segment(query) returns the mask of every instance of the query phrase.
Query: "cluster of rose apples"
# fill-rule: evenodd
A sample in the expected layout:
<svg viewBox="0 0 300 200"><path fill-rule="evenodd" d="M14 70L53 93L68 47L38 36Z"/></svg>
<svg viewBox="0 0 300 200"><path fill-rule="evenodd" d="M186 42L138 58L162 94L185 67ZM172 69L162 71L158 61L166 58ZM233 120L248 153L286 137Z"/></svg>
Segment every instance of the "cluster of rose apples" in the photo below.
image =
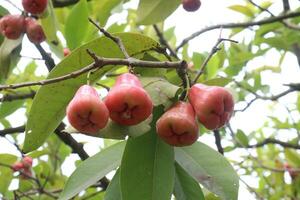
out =
<svg viewBox="0 0 300 200"><path fill-rule="evenodd" d="M109 92L103 103L100 99L97 92L92 86L84 85L80 87L67 107L67 116L70 124L80 132L91 135L95 134L101 129L105 127L108 122L109 118L113 121L121 125L129 126L138 124L148 118L152 113L153 105L150 97L143 88L137 76L130 73L125 73L118 77L114 86ZM195 84L188 91L188 102L179 101L170 107L156 122L156 132L165 142L173 146L184 146L193 144L197 140L199 131L197 120L205 127L210 130L218 129L228 122L233 112L234 103L232 95L224 88L216 86L208 86L201 84Z"/></svg>
<svg viewBox="0 0 300 200"><path fill-rule="evenodd" d="M31 16L30 17L22 15L7 15L3 16L0 20L0 31L3 35L9 39L15 40L19 38L23 33L26 33L29 40L33 43L38 44L44 41L46 37L45 36L44 32L41 26L35 18L36 16L40 15L46 10L47 4L47 0L22 0L22 3L23 7L26 12L31 14Z"/></svg>
<svg viewBox="0 0 300 200"><path fill-rule="evenodd" d="M12 170L16 172L16 171L21 172L21 178L26 179L27 179L27 178L32 176L32 171L31 171L33 160L31 157L27 156L26 156L24 157L23 157L21 161L18 161L13 164L11 168L12 168Z"/></svg>

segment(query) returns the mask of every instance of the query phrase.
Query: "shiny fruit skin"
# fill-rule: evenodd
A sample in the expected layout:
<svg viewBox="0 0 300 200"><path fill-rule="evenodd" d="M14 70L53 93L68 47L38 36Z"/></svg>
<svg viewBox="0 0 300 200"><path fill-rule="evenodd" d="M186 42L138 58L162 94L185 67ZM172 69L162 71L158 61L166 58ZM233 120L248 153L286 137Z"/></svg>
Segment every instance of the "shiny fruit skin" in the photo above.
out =
<svg viewBox="0 0 300 200"><path fill-rule="evenodd" d="M29 18L29 17L25 19L26 29L27 36L30 41L35 44L39 44L44 41L45 41L46 37L43 30L41 25L33 18Z"/></svg>
<svg viewBox="0 0 300 200"><path fill-rule="evenodd" d="M197 140L199 136L198 131L198 127L194 110L190 103L180 101L175 104L169 109L160 117L156 123L156 129L157 133L164 141L172 146L187 146L193 144Z"/></svg>
<svg viewBox="0 0 300 200"><path fill-rule="evenodd" d="M92 135L96 134L99 130L105 127L107 123L109 118L109 114L108 110L105 105L101 100L96 90L92 87L88 85L82 85L78 90L73 98L67 107L67 117L71 125L80 132L85 134Z"/></svg>
<svg viewBox="0 0 300 200"><path fill-rule="evenodd" d="M12 170L16 172L17 171L19 171L23 169L24 168L24 164L21 162L17 162L12 165Z"/></svg>
<svg viewBox="0 0 300 200"><path fill-rule="evenodd" d="M0 30L1 34L2 34L9 39L15 40L19 38L25 31L25 20L24 16L20 15L4 15L0 20Z"/></svg>
<svg viewBox="0 0 300 200"><path fill-rule="evenodd" d="M31 168L32 167L33 159L31 157L27 156L25 156L22 160L22 162L25 168Z"/></svg>
<svg viewBox="0 0 300 200"><path fill-rule="evenodd" d="M232 115L234 107L234 101L232 96L230 92L225 89L226 88L215 86L208 86L201 84L194 84L190 89L188 95L189 102L191 103L195 111L199 121L202 124L209 130L214 130L222 127L228 122Z"/></svg>
<svg viewBox="0 0 300 200"><path fill-rule="evenodd" d="M24 10L30 13L35 14L40 14L44 12L47 6L48 0L22 0L22 3Z"/></svg>
<svg viewBox="0 0 300 200"><path fill-rule="evenodd" d="M71 52L69 48L64 48L63 51L64 57L68 56Z"/></svg>
<svg viewBox="0 0 300 200"><path fill-rule="evenodd" d="M199 0L182 0L182 4L184 9L189 12L193 12L198 10L199 9L201 5L201 1Z"/></svg>
<svg viewBox="0 0 300 200"><path fill-rule="evenodd" d="M125 126L135 125L143 121L149 117L152 113L153 108L153 104L151 98L143 88L138 78L134 75L129 73L125 73L118 77L114 86L109 92L107 96L104 101L110 113L110 118L117 123L121 125L127 125Z"/></svg>

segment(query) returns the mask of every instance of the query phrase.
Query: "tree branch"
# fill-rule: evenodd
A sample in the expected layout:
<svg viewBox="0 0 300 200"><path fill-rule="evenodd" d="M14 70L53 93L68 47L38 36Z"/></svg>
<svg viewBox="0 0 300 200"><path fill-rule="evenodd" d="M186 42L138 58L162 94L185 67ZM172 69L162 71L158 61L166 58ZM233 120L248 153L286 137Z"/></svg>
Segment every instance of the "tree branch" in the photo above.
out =
<svg viewBox="0 0 300 200"><path fill-rule="evenodd" d="M221 143L221 138L219 130L214 130L213 133L214 131L215 143L216 145L219 153L223 155L224 155L224 150Z"/></svg>
<svg viewBox="0 0 300 200"><path fill-rule="evenodd" d="M36 93L35 91L31 91L30 93L26 93L14 94L7 94L0 98L0 102L10 101L19 100L25 99L32 98L34 97Z"/></svg>
<svg viewBox="0 0 300 200"><path fill-rule="evenodd" d="M21 133L25 131L25 125L24 125L22 126L21 126L13 128L9 128L1 130L0 131L0 136L4 137L4 136L8 134Z"/></svg>
<svg viewBox="0 0 300 200"><path fill-rule="evenodd" d="M243 147L248 148L259 148L264 146L268 144L277 144L285 148L287 148L300 149L300 145L290 143L286 142L285 142L271 138L266 138L266 139L261 142L260 142L256 144L245 146Z"/></svg>
<svg viewBox="0 0 300 200"><path fill-rule="evenodd" d="M210 60L214 54L220 50L221 49L217 47L221 44L221 43L225 41L229 41L234 43L238 43L237 41L229 39L219 38L216 43L211 50L211 51L202 64L199 71L198 72L193 82L191 83L193 84L197 83L197 82L200 77L204 72L205 68Z"/></svg>
<svg viewBox="0 0 300 200"><path fill-rule="evenodd" d="M121 51L125 57L127 59L131 58L130 57L126 50L126 49L122 41L119 37L116 37L111 34L105 30L105 29L101 27L94 21L90 18L88 18L91 23L101 32L108 38L110 39L117 44Z"/></svg>
<svg viewBox="0 0 300 200"><path fill-rule="evenodd" d="M43 48L40 44L35 44L36 47L40 53L42 57L45 61L45 64L48 70L49 71L50 71L55 67L55 63L53 59Z"/></svg>
<svg viewBox="0 0 300 200"><path fill-rule="evenodd" d="M175 58L179 59L176 53L173 49L169 44L165 38L164 37L162 32L161 32L156 24L154 24L153 27L156 33L159 38L160 44L166 47L170 52L171 56L175 57Z"/></svg>
<svg viewBox="0 0 300 200"><path fill-rule="evenodd" d="M194 33L188 37L183 40L178 46L176 49L176 52L181 48L187 43L191 40L206 32L217 29L221 28L225 29L236 28L244 28L251 27L257 25L263 25L281 21L285 19L298 17L300 16L300 12L291 12L291 13L275 17L271 17L263 20L257 21L244 22L240 23L235 23L219 24L207 27L200 30Z"/></svg>
<svg viewBox="0 0 300 200"><path fill-rule="evenodd" d="M0 91L6 89L13 89L31 86L42 85L46 85L50 84L55 83L77 77L92 70L100 68L107 65L123 65L136 67L153 68L179 68L185 65L185 61L181 61L171 62L167 61L161 62L146 61L140 60L133 58L125 59L107 58L103 58L97 57L97 60L93 63L79 70L72 72L69 74L54 78L35 82L28 82L15 84L5 85L0 85Z"/></svg>

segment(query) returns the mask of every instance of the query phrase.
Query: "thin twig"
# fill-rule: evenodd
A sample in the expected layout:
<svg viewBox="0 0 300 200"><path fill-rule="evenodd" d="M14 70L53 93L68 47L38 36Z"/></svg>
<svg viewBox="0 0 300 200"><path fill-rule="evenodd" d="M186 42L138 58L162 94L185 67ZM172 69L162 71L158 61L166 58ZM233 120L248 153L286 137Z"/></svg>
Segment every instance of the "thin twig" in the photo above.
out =
<svg viewBox="0 0 300 200"><path fill-rule="evenodd" d="M90 157L89 156L85 151L83 147L83 144L78 143L69 133L63 131L65 127L65 126L62 122L59 127L55 130L55 134L67 145L71 147L73 152L78 154L78 156L82 159L80 160L85 160ZM109 184L109 180L105 177L103 177L100 181L102 189L105 191Z"/></svg>
<svg viewBox="0 0 300 200"><path fill-rule="evenodd" d="M35 44L36 47L40 53L42 57L45 61L45 64L48 70L49 71L50 71L55 67L55 63L53 58L48 54L40 44Z"/></svg>
<svg viewBox="0 0 300 200"><path fill-rule="evenodd" d="M216 52L220 50L218 47L222 42L227 41L235 43L239 43L237 41L229 39L219 38L211 50L211 51L205 60L202 64L192 84L198 83L197 82L200 77L204 72L205 68L212 57Z"/></svg>
<svg viewBox="0 0 300 200"><path fill-rule="evenodd" d="M25 126L23 126L25 125L13 128L9 128L1 130L0 131L0 136L2 136L2 137L8 134L21 133L25 131Z"/></svg>
<svg viewBox="0 0 300 200"><path fill-rule="evenodd" d="M115 42L117 44L121 51L124 55L126 59L129 59L130 57L126 50L126 49L122 41L119 37L116 37L112 35L103 28L98 25L95 21L90 18L88 18L91 23L98 29L108 38Z"/></svg>
<svg viewBox="0 0 300 200"><path fill-rule="evenodd" d="M300 30L300 27L285 20L283 20L279 22L281 23L288 28L295 30ZM262 11L269 13L272 17L276 17L275 16L272 12L265 8L264 8L257 4L253 1L252 0L248 0L248 2L249 2L256 7ZM286 9L288 8L289 9L289 4L288 0L283 0L284 7L284 11L288 11ZM286 7L287 5L288 7Z"/></svg>
<svg viewBox="0 0 300 200"><path fill-rule="evenodd" d="M206 32L217 29L222 28L226 29L235 28L245 28L254 26L259 25L263 25L277 22L285 19L298 17L300 16L300 12L293 12L279 16L267 18L259 21L254 21L238 23L233 23L219 24L207 27L200 30L194 33L188 37L186 38L177 46L176 51L176 52L191 40Z"/></svg>
<svg viewBox="0 0 300 200"><path fill-rule="evenodd" d="M264 146L268 144L277 144L285 148L300 149L300 145L294 144L288 142L284 142L276 139L271 138L267 138L263 140L263 141L256 144L244 146L244 148L259 148Z"/></svg>
<svg viewBox="0 0 300 200"><path fill-rule="evenodd" d="M97 61L81 69L62 76L50 79L40 81L32 82L28 82L15 84L5 85L0 85L0 92L1 90L10 89L15 89L24 87L42 85L46 85L55 83L77 77L92 70L108 65L123 65L136 67L153 68L175 68L173 69L179 68L185 65L185 61L177 61L173 62L165 61L161 62L145 61L132 58L128 59L105 58L103 58L97 57Z"/></svg>
<svg viewBox="0 0 300 200"><path fill-rule="evenodd" d="M243 144L237 140L236 139L234 132L229 122L227 125L228 130L229 130L231 135L235 142L238 146L237 147L248 149L251 148L260 148L266 146L264 145L272 144L276 144L282 146L284 148L300 149L300 145L294 144L288 143L290 142L285 142L272 138L267 138L260 142L255 144L249 145L251 144L245 145Z"/></svg>
<svg viewBox="0 0 300 200"><path fill-rule="evenodd" d="M100 83L97 83L95 84L101 87L102 87L108 91L110 91L110 87L109 87L105 85Z"/></svg>
<svg viewBox="0 0 300 200"><path fill-rule="evenodd" d="M214 130L213 133L214 131L215 143L216 145L219 153L223 155L224 155L224 150L221 143L221 138L219 130Z"/></svg>
<svg viewBox="0 0 300 200"><path fill-rule="evenodd" d="M25 99L32 98L34 97L36 93L35 91L32 91L28 93L11 94L7 94L0 98L0 102L10 101L19 100Z"/></svg>
<svg viewBox="0 0 300 200"><path fill-rule="evenodd" d="M285 84L285 86L289 86L290 88L276 95L268 96L262 96L258 94L252 90L246 87L245 87L240 83L234 80L235 84L241 88L242 88L254 95L256 98L264 100L268 100L275 101L284 96L292 92L299 91L300 91L300 83L290 84Z"/></svg>
<svg viewBox="0 0 300 200"><path fill-rule="evenodd" d="M159 38L161 45L165 46L170 52L171 56L175 57L175 58L179 59L176 53L173 49L169 44L163 35L163 33L161 32L156 24L154 24L153 27L156 33Z"/></svg>

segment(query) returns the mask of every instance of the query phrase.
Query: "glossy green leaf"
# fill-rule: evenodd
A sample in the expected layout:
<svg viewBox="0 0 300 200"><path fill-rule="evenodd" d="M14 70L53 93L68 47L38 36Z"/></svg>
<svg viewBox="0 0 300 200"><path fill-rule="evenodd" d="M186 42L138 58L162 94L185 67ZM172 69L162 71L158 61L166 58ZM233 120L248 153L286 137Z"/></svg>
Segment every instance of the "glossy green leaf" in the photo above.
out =
<svg viewBox="0 0 300 200"><path fill-rule="evenodd" d="M122 199L125 200L141 200L139 199L147 200L170 199L173 190L174 178L174 153L173 148L161 140L157 135L155 129L155 125L156 121L163 111L162 107L154 109L154 119L151 125L152 129L147 133L142 136L135 138L129 138L125 149L121 164L120 179Z"/></svg>
<svg viewBox="0 0 300 200"><path fill-rule="evenodd" d="M89 15L87 3L87 0L80 0L72 9L67 19L65 27L65 35L67 43L67 46L72 50L81 45L84 39L88 29L89 23L88 19ZM80 26L80 31L79 29Z"/></svg>
<svg viewBox="0 0 300 200"><path fill-rule="evenodd" d="M140 0L137 12L138 18L137 22L140 24L147 25L154 24L162 21L175 11L182 1L178 0Z"/></svg>
<svg viewBox="0 0 300 200"><path fill-rule="evenodd" d="M151 97L154 106L163 105L167 107L172 103L172 100L180 89L179 87L170 83L164 79L163 78L151 77L141 77L140 81L141 80L143 85L145 89Z"/></svg>
<svg viewBox="0 0 300 200"><path fill-rule="evenodd" d="M285 149L284 152L285 156L288 161L288 163L292 164L292 166L299 168L300 166L300 157L299 153L296 153L298 152L292 149Z"/></svg>
<svg viewBox="0 0 300 200"><path fill-rule="evenodd" d="M254 18L254 14L253 12L250 8L250 7L242 5L231 5L233 6L229 6L228 8L235 11L247 16L252 18L253 16Z"/></svg>
<svg viewBox="0 0 300 200"><path fill-rule="evenodd" d="M117 170L117 171L114 176L109 185L105 193L104 200L122 200L121 192L120 181L120 170Z"/></svg>
<svg viewBox="0 0 300 200"><path fill-rule="evenodd" d="M126 138L126 136L137 137L149 131L151 128L149 124L152 120L152 119L151 115L149 118L140 123L136 125L130 126L124 126L116 123L111 120L107 123L106 127L100 130L99 131L95 136L96 137L104 138L109 139L117 139L121 140ZM72 127L68 127L67 130L68 133L78 133L78 131Z"/></svg>
<svg viewBox="0 0 300 200"><path fill-rule="evenodd" d="M65 185L64 189L60 195L59 200L67 200L71 198L78 193L95 183L103 177L108 173L116 168L120 164L125 145L125 142L121 142L104 149L95 155L82 162L72 174Z"/></svg>
<svg viewBox="0 0 300 200"><path fill-rule="evenodd" d="M297 100L297 104L296 105L299 112L300 112L300 94L298 94Z"/></svg>
<svg viewBox="0 0 300 200"><path fill-rule="evenodd" d="M13 172L10 168L2 166L0 166L0 193L5 194L7 191L12 179L13 179ZM0 162L8 165L12 165L17 159L17 157L13 155L7 154L0 154Z"/></svg>
<svg viewBox="0 0 300 200"><path fill-rule="evenodd" d="M249 140L247 136L246 135L242 130L238 129L236 133L236 139L240 146L248 146L249 142Z"/></svg>
<svg viewBox="0 0 300 200"><path fill-rule="evenodd" d="M86 79L87 74L84 74L74 79L71 79L53 84L42 86L38 91L34 99L29 115L26 127L26 134L24 147L24 151L28 152L36 149L43 144L46 139L55 129L59 124L65 115L65 109L79 87L86 83L87 77ZM60 62L49 74L48 79L64 75L80 69L88 65L93 61L86 52L87 48L96 53L97 55L105 57L124 57L116 44L106 37L101 37L90 42L73 51L70 55ZM126 33L115 34L121 38L129 54L131 55L139 53L155 47L158 45L153 39L138 34ZM112 66L105 66L91 76L91 81L101 78L106 72L112 69Z"/></svg>
<svg viewBox="0 0 300 200"><path fill-rule="evenodd" d="M23 37L18 38L20 39L14 40L10 40L6 38L4 40L0 48L0 83L3 83L8 77L10 73L15 66L19 59L18 55L21 49L21 44Z"/></svg>
<svg viewBox="0 0 300 200"><path fill-rule="evenodd" d="M45 33L47 43L49 44L51 49L56 55L61 56L62 56L62 48L61 43L57 36L57 31L59 30L58 23L55 13L53 8L52 1L48 1L47 15L44 17L40 18L41 24L43 28L44 33Z"/></svg>
<svg viewBox="0 0 300 200"><path fill-rule="evenodd" d="M237 200L238 197L239 179L235 171L227 160L220 154L206 145L200 142L197 142L192 145L188 147L175 148L175 159L192 177L198 181L205 187L212 192L216 194L225 200Z"/></svg>
<svg viewBox="0 0 300 200"><path fill-rule="evenodd" d="M0 18L5 15L9 14L8 10L0 5ZM4 37L1 33L0 36L0 46L4 40Z"/></svg>
<svg viewBox="0 0 300 200"><path fill-rule="evenodd" d="M180 165L176 163L175 166L176 171L175 180L174 194L176 198L176 200L205 200L204 195L200 186L198 182L189 175Z"/></svg>
<svg viewBox="0 0 300 200"><path fill-rule="evenodd" d="M93 8L95 15L95 16L98 20L101 26L105 26L107 21L110 16L113 9L114 8L122 2L124 0L94 0L93 3Z"/></svg>
<svg viewBox="0 0 300 200"><path fill-rule="evenodd" d="M12 101L4 102L0 103L0 118L4 118L9 115L13 113L18 109L24 104L25 100L14 100L16 101Z"/></svg>
<svg viewBox="0 0 300 200"><path fill-rule="evenodd" d="M219 77L221 78L216 78L208 80L204 82L203 83L203 84L213 86L219 86L223 87L230 83L233 80L229 78Z"/></svg>

